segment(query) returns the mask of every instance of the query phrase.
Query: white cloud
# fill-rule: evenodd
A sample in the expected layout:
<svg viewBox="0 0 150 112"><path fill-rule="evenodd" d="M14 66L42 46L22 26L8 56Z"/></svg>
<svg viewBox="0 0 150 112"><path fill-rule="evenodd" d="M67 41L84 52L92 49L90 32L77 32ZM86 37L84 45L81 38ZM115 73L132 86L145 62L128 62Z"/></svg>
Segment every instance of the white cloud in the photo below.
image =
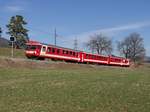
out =
<svg viewBox="0 0 150 112"><path fill-rule="evenodd" d="M69 38L77 36L80 40L80 42L84 42L89 39L89 37L95 34L100 34L100 33L111 36L115 35L121 32L130 30L134 30L146 27L149 27L150 25L150 21L148 22L141 22L132 24L124 25L117 26L109 28L101 29L93 31L85 32L80 34L69 36Z"/></svg>
<svg viewBox="0 0 150 112"><path fill-rule="evenodd" d="M89 37L89 36L94 34L105 33L103 34L107 33L105 34L109 33L107 34L112 33L116 32L115 33L119 32L117 33L129 30L140 29L141 28L150 26L150 22L141 22L139 23L131 24L119 26L108 28L98 30L86 32L79 35L77 36L84 36Z"/></svg>
<svg viewBox="0 0 150 112"><path fill-rule="evenodd" d="M13 13L25 11L30 3L29 1L25 0L12 0L13 1L9 1L7 4L3 6L3 9L4 11Z"/></svg>
<svg viewBox="0 0 150 112"><path fill-rule="evenodd" d="M73 42L74 37L77 37L79 46L80 46L84 45L82 44L86 42L91 38L89 37L95 34L99 34L101 33L110 37L113 37L119 34L119 33L131 30L133 31L139 29L143 28L148 27L150 26L150 21L146 22L140 22L132 24L123 25L107 28L101 29L92 31L86 32L80 34L72 35L65 38L68 39L72 39ZM82 50L82 47L81 48Z"/></svg>
<svg viewBox="0 0 150 112"><path fill-rule="evenodd" d="M97 33L100 32L116 32L117 31L118 32L126 30L136 29L143 28L143 27L150 26L150 22L145 22L141 23L138 23L126 25L120 26L109 28L103 29L96 31Z"/></svg>
<svg viewBox="0 0 150 112"><path fill-rule="evenodd" d="M6 11L13 12L19 12L24 10L23 7L14 5L9 5L11 6L6 6L5 9Z"/></svg>

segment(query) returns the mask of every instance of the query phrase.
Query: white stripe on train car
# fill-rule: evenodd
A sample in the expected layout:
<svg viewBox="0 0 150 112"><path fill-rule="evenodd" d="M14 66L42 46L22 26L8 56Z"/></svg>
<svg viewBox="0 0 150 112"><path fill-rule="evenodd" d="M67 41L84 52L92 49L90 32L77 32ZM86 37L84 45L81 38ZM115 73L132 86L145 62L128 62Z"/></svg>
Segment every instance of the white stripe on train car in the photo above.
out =
<svg viewBox="0 0 150 112"><path fill-rule="evenodd" d="M129 65L129 63L124 63L120 62L122 63L110 62L110 64L121 65Z"/></svg>
<svg viewBox="0 0 150 112"><path fill-rule="evenodd" d="M123 65L122 61L121 63L114 62L110 62L110 64L121 65Z"/></svg>
<svg viewBox="0 0 150 112"><path fill-rule="evenodd" d="M40 56L52 57L59 58L67 59L78 60L79 62L80 58L77 58L65 56L56 55L50 54L41 53Z"/></svg>

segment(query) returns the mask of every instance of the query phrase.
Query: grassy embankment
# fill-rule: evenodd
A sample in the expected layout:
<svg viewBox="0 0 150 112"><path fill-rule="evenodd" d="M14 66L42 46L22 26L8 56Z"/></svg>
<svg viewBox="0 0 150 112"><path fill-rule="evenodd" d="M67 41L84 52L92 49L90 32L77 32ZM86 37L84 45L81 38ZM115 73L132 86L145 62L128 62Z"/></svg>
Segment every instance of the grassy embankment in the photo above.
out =
<svg viewBox="0 0 150 112"><path fill-rule="evenodd" d="M5 57L11 57L11 48L0 48L0 56ZM14 57L17 58L25 58L24 50L20 49L14 49Z"/></svg>
<svg viewBox="0 0 150 112"><path fill-rule="evenodd" d="M6 59L8 60L0 60L0 112L149 112L150 108L150 65L146 65L142 67L138 68L130 68L108 67L90 65L86 65L70 64L61 63L35 62L22 62Z"/></svg>

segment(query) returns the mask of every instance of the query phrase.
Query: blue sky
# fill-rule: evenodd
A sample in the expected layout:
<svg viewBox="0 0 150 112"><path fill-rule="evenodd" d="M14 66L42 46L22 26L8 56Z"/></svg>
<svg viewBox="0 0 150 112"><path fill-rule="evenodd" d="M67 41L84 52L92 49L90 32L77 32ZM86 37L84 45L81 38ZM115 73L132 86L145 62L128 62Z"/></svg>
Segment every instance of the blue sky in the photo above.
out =
<svg viewBox="0 0 150 112"><path fill-rule="evenodd" d="M57 28L58 37L57 41L58 45L66 47L73 47L73 39L77 38L80 46L78 47L82 50L85 50L83 45L89 38L91 36L95 34L102 33L107 36L109 36L113 41L115 47L116 41L121 40L132 32L136 32L140 33L144 40L145 47L147 51L147 55L150 55L150 11L150 0L0 0L0 26L3 28L4 32L7 30L5 26L9 21L10 17L18 14L24 16L26 21L28 22L27 28L30 30L29 35L30 39L35 40L46 43L54 44L54 29ZM4 33L3 34L6 38L10 37Z"/></svg>

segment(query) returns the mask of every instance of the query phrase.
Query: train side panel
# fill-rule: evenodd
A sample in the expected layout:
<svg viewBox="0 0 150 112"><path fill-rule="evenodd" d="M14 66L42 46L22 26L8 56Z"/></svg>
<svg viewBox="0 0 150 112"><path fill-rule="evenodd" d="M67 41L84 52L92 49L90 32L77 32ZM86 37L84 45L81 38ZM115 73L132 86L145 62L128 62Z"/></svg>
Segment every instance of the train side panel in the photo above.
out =
<svg viewBox="0 0 150 112"><path fill-rule="evenodd" d="M90 63L104 64L108 64L108 57L106 56L98 55L87 53L85 53L83 62Z"/></svg>
<svg viewBox="0 0 150 112"><path fill-rule="evenodd" d="M43 45L41 51L40 56L46 58L50 58L56 60L61 60L70 61L74 61L78 62L80 59L78 55L79 55L79 53L72 50L65 49L59 48L52 46L47 46Z"/></svg>

